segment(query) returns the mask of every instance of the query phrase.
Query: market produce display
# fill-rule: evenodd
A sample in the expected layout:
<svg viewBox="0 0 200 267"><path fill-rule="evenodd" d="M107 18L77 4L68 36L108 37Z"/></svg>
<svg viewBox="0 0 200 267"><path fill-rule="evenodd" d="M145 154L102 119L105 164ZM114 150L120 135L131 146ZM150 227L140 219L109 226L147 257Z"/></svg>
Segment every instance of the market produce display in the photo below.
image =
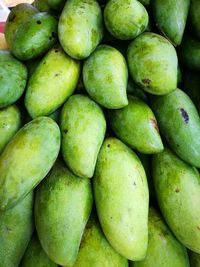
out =
<svg viewBox="0 0 200 267"><path fill-rule="evenodd" d="M0 267L190 267L200 267L200 178L199 174L200 162L200 38L200 0L35 0L32 4L24 3L16 5L10 12L5 25L5 40L0 51Z"/></svg>

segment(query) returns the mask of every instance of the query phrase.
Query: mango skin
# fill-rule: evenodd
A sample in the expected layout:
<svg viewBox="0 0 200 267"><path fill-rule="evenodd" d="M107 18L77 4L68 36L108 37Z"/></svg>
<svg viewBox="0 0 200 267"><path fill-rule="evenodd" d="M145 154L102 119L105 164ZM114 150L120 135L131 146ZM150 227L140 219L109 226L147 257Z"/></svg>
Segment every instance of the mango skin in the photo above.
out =
<svg viewBox="0 0 200 267"><path fill-rule="evenodd" d="M127 105L128 101L126 93L127 82L128 76L128 71L125 59L120 52L116 49L110 46L106 45L100 45L93 53L84 63L83 68L83 80L85 88L91 98L104 107L111 109L116 109L121 108Z"/></svg>
<svg viewBox="0 0 200 267"><path fill-rule="evenodd" d="M133 260L143 260L146 254L148 239L148 208L149 196L147 182L145 172L141 163L135 153L118 139L110 137L110 138L105 139L98 156L93 183L94 194L98 217L103 231L107 239L111 245L119 254L128 259Z"/></svg>
<svg viewBox="0 0 200 267"><path fill-rule="evenodd" d="M83 232L91 212L93 201L91 184L89 179L80 179L69 171L61 161L57 161L57 162L48 176L40 185L36 193L35 208L35 221L36 227L41 244L44 250L51 260L60 265L70 267L74 265L77 257Z"/></svg>
<svg viewBox="0 0 200 267"><path fill-rule="evenodd" d="M81 177L86 177L90 178L93 176L97 158L99 151L104 139L106 128L106 121L102 109L93 101L89 97L82 95L77 94L70 97L64 105L62 109L60 121L61 126L62 142L62 151L63 157L67 165L74 174Z"/></svg>
<svg viewBox="0 0 200 267"><path fill-rule="evenodd" d="M186 35L186 33L183 38L182 42L178 50L179 59L182 64L189 69L192 70L200 71L200 40L190 35Z"/></svg>
<svg viewBox="0 0 200 267"><path fill-rule="evenodd" d="M173 151L182 159L187 162L196 167L200 167L200 119L197 110L195 106L187 94L185 94L181 89L176 89L175 91L165 96L155 97L152 100L152 106L160 128L161 132L167 141Z"/></svg>
<svg viewBox="0 0 200 267"><path fill-rule="evenodd" d="M109 119L111 126L117 137L127 144L132 148L137 150L142 153L147 154L152 154L161 152L163 150L163 146L161 138L159 134L159 130L156 119L152 111L148 105L144 102L138 98L130 95L128 98L129 104L122 109L116 110L109 110L108 113Z"/></svg>
<svg viewBox="0 0 200 267"><path fill-rule="evenodd" d="M176 51L173 46L168 40L161 36L157 34L149 32L145 32L131 42L128 48L127 54L128 64L131 76L136 83L143 89L148 92L152 94L159 95L163 95L168 93L176 89L177 85L177 72L178 62L177 58Z"/></svg>
<svg viewBox="0 0 200 267"><path fill-rule="evenodd" d="M31 240L28 245L23 257L23 258L19 266L20 267L57 267L58 265L50 260L44 251L40 243L36 234L34 234Z"/></svg>
<svg viewBox="0 0 200 267"><path fill-rule="evenodd" d="M194 253L196 252L189 251L190 265L190 267L200 267L200 254Z"/></svg>
<svg viewBox="0 0 200 267"><path fill-rule="evenodd" d="M63 8L66 1L64 0L46 0L49 7L53 10L58 11L62 10L62 8Z"/></svg>
<svg viewBox="0 0 200 267"><path fill-rule="evenodd" d="M147 27L148 23L148 14L144 6L139 2L135 0L109 0L105 7L104 12L104 21L106 26L108 30L115 38L123 40L129 40L134 38L141 34L143 32L144 32Z"/></svg>
<svg viewBox="0 0 200 267"><path fill-rule="evenodd" d="M13 206L29 192L35 188L40 181L44 178L51 168L55 161L59 152L60 146L60 131L58 125L51 119L47 117L40 117L33 120L20 129L16 135L12 139L6 147L0 157L0 210L8 209Z"/></svg>
<svg viewBox="0 0 200 267"><path fill-rule="evenodd" d="M154 184L158 202L161 211L164 217L166 222L177 239L186 247L195 252L200 253L200 232L199 219L200 213L199 209L200 201L200 178L199 173L196 168L186 163L176 156L173 152L166 148L163 152L153 155L152 165Z"/></svg>
<svg viewBox="0 0 200 267"><path fill-rule="evenodd" d="M189 261L186 248L176 240L170 230L156 210L150 207L149 214L149 220L148 224L149 234L149 240L146 258L142 261L138 262L131 262L129 267L148 267L152 266L157 267L170 267L174 266L179 267L189 267Z"/></svg>
<svg viewBox="0 0 200 267"><path fill-rule="evenodd" d="M46 12L51 13L51 9L49 5L48 4L47 0L36 0L33 2L33 6L37 8L40 12Z"/></svg>
<svg viewBox="0 0 200 267"><path fill-rule="evenodd" d="M191 2L190 6L189 17L190 24L193 31L197 38L200 39L200 23L199 19L200 15L200 0L193 0L189 1Z"/></svg>
<svg viewBox="0 0 200 267"><path fill-rule="evenodd" d="M10 46L12 45L14 36L17 29L22 23L38 12L37 8L36 8L30 4L24 3L23 3L15 6L11 11L7 19L5 26L5 37L8 44Z"/></svg>
<svg viewBox="0 0 200 267"><path fill-rule="evenodd" d="M16 105L12 105L3 109L0 109L0 155L7 144L15 134L20 128L22 124L21 114L19 109Z"/></svg>
<svg viewBox="0 0 200 267"><path fill-rule="evenodd" d="M14 36L13 41L11 45L11 48L13 55L21 60L28 60L42 55L52 47L55 43L57 39L57 26L58 22L53 16L45 12L40 12L35 14L29 19L20 25L17 29Z"/></svg>
<svg viewBox="0 0 200 267"><path fill-rule="evenodd" d="M16 206L9 210L0 212L0 222L1 220L0 229L0 266L5 267L14 267L18 266L22 257L31 238L32 233L34 225L33 224L33 192L30 192L26 197L19 202Z"/></svg>
<svg viewBox="0 0 200 267"><path fill-rule="evenodd" d="M48 115L50 114L60 107L66 100L74 91L77 85L80 73L80 63L71 58L64 53L63 49L59 46L55 46L49 51L41 61L31 76L28 83L25 98L25 105L31 117L34 118L39 116Z"/></svg>
<svg viewBox="0 0 200 267"><path fill-rule="evenodd" d="M93 216L91 216L86 226L81 242L77 260L73 267L95 267L99 266L108 267L128 267L128 260L118 254L111 246L106 239L100 227L98 220Z"/></svg>
<svg viewBox="0 0 200 267"><path fill-rule="evenodd" d="M100 42L103 36L103 21L102 16L101 9L97 1L93 0L84 0L86 1L78 0L68 0L65 5L62 11L59 22L58 29L58 34L60 43L66 53L70 55L72 58L79 59L84 59L88 57L95 49Z"/></svg>
<svg viewBox="0 0 200 267"><path fill-rule="evenodd" d="M21 96L23 93L25 89L27 79L27 75L28 75L26 66L22 63L13 57L9 51L5 50L0 50L0 108L3 108L12 104L18 100Z"/></svg>
<svg viewBox="0 0 200 267"><path fill-rule="evenodd" d="M156 24L159 29L164 36L172 42L175 46L181 44L182 39L186 24L187 17L189 12L190 0L153 0L152 3L153 13Z"/></svg>

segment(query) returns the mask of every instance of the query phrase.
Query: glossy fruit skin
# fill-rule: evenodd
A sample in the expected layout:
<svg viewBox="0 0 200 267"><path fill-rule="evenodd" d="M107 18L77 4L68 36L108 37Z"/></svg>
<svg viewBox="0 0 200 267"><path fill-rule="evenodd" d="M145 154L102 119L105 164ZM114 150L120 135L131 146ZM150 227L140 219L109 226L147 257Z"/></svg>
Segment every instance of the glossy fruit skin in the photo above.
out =
<svg viewBox="0 0 200 267"><path fill-rule="evenodd" d="M160 35L153 33L149 32L145 32L132 41L129 46L127 52L127 56L130 73L134 81L143 89L148 92L152 94L159 95L163 95L168 93L176 89L177 85L177 72L178 62L177 58L176 51L171 43L166 39Z"/></svg>
<svg viewBox="0 0 200 267"><path fill-rule="evenodd" d="M33 192L30 192L26 197L21 200L18 204L11 209L4 211L0 211L0 222L1 220L0 229L0 247L1 245L0 254L0 265L2 266L11 267L18 266L22 258L28 244L31 238L34 226L33 223Z"/></svg>
<svg viewBox="0 0 200 267"><path fill-rule="evenodd" d="M19 109L16 105L12 105L3 109L0 109L0 154L1 154L7 144L11 139L17 132L20 128L22 126L22 122L21 113Z"/></svg>
<svg viewBox="0 0 200 267"><path fill-rule="evenodd" d="M60 131L58 125L51 119L47 117L40 117L33 120L22 127L6 147L0 157L0 171L1 175L0 180L0 210L4 210L14 206L19 201L29 192L34 189L47 174L54 163L58 155L60 147Z"/></svg>
<svg viewBox="0 0 200 267"><path fill-rule="evenodd" d="M167 148L162 152L153 156L152 166L154 183L156 194L160 209L166 222L177 239L186 247L195 252L200 253L200 240L199 219L200 213L199 209L200 201L200 178L199 173L196 168L186 163L176 156L172 151Z"/></svg>
<svg viewBox="0 0 200 267"><path fill-rule="evenodd" d="M27 75L28 75L26 66L21 62L12 56L10 52L6 50L0 50L0 108L3 108L8 106L12 104L18 100L24 92L27 80Z"/></svg>
<svg viewBox="0 0 200 267"><path fill-rule="evenodd" d="M6 41L8 44L10 48L13 43L13 40L15 33L20 25L30 18L32 16L37 13L38 13L38 9L33 6L30 4L25 3L21 3L21 4L16 5L11 11L7 19L5 27L5 35Z"/></svg>
<svg viewBox="0 0 200 267"><path fill-rule="evenodd" d="M186 248L180 243L176 239L173 235L168 227L158 212L154 208L150 208L149 213L148 230L149 228L149 240L146 258L142 261L136 262L131 262L129 267L147 267L151 266L158 267L169 267L173 266L180 267L189 267L189 261Z"/></svg>
<svg viewBox="0 0 200 267"><path fill-rule="evenodd" d="M118 254L111 246L106 239L101 229L98 221L96 217L92 215L89 220L84 231L84 232L80 246L80 247L77 260L73 267L94 267L98 266L111 267L128 267L128 260Z"/></svg>
<svg viewBox="0 0 200 267"><path fill-rule="evenodd" d="M13 38L13 41L11 45L11 49L14 56L21 60L28 60L42 55L50 49L55 43L57 39L57 26L58 22L53 16L45 12L40 12L35 14L23 23L18 27Z"/></svg>
<svg viewBox="0 0 200 267"><path fill-rule="evenodd" d="M104 21L106 26L108 30L115 38L123 40L130 40L137 37L139 35L143 32L144 32L147 27L148 23L148 14L144 6L139 2L135 0L109 0L105 7L104 12Z"/></svg>
<svg viewBox="0 0 200 267"><path fill-rule="evenodd" d="M83 232L91 212L93 201L92 191L90 179L85 178L81 179L70 172L67 168L64 163L59 160L56 163L46 179L40 184L36 193L35 208L35 219L36 227L40 241L44 250L50 259L62 266L73 266L77 257Z"/></svg>
<svg viewBox="0 0 200 267"><path fill-rule="evenodd" d="M56 45L48 52L40 62L32 74L29 80L25 97L25 105L31 117L34 118L40 116L49 115L61 106L74 91L77 85L80 73L80 63L77 61L71 58L65 53L61 47Z"/></svg>
<svg viewBox="0 0 200 267"><path fill-rule="evenodd" d="M127 105L128 101L126 91L128 76L128 71L125 59L119 51L113 47L106 45L100 45L84 63L83 68L83 80L85 88L88 93L92 99L104 107L111 109L116 109L121 108Z"/></svg>
<svg viewBox="0 0 200 267"><path fill-rule="evenodd" d="M95 0L84 0L86 1L78 0L68 0L65 5L62 11L59 22L58 29L59 41L65 52L73 58L78 59L84 59L88 57L95 49L100 42L103 36L103 23L101 9L97 1Z"/></svg>
<svg viewBox="0 0 200 267"><path fill-rule="evenodd" d="M190 6L189 17L190 24L193 31L197 38L200 39L200 23L199 19L200 13L200 1L198 0L192 0L189 2L191 2Z"/></svg>
<svg viewBox="0 0 200 267"><path fill-rule="evenodd" d="M187 94L185 94L181 89L176 89L175 91L165 96L154 97L152 100L152 106L160 128L161 132L169 144L172 150L176 152L179 157L192 165L196 167L200 167L200 134L199 136L200 128L200 120L199 115L195 106Z"/></svg>
<svg viewBox="0 0 200 267"><path fill-rule="evenodd" d="M153 12L156 24L162 34L176 46L181 44L182 39L186 24L187 17L189 12L190 0L153 0L152 2Z"/></svg>
<svg viewBox="0 0 200 267"><path fill-rule="evenodd" d="M71 170L75 174L80 177L85 177L92 178L94 173L97 157L105 136L106 126L106 121L102 109L93 101L88 97L83 95L77 94L70 97L64 105L62 109L60 121L61 126L62 142L62 151L63 157L67 165Z"/></svg>
<svg viewBox="0 0 200 267"><path fill-rule="evenodd" d="M44 251L36 234L34 234L27 247L19 267L45 267L43 266L52 267L57 267L58 265L50 260Z"/></svg>
<svg viewBox="0 0 200 267"><path fill-rule="evenodd" d="M98 156L96 168L93 182L94 194L98 217L105 236L114 249L121 255L126 258L132 260L141 260L145 258L148 240L148 210L149 194L145 172L141 163L135 153L118 139L110 137L105 139Z"/></svg>

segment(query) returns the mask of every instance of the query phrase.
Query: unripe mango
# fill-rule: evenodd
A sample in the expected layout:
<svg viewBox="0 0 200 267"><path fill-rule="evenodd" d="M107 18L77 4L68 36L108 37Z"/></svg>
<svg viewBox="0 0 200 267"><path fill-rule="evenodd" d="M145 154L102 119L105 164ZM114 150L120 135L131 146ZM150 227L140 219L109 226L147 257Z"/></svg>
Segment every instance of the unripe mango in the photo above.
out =
<svg viewBox="0 0 200 267"><path fill-rule="evenodd" d="M74 175L68 170L63 162L58 161L53 168L46 179L40 184L36 193L35 208L35 219L36 227L41 244L48 257L59 265L71 267L75 263L78 253L83 232L91 212L93 201L90 179L85 178L81 179Z"/></svg>
<svg viewBox="0 0 200 267"><path fill-rule="evenodd" d="M132 260L141 260L145 258L148 240L148 206L149 196L147 182L145 172L140 161L134 152L119 140L115 138L106 138L102 146L97 161L93 184L96 207L99 220L104 233L111 246L121 255L126 258Z"/></svg>
<svg viewBox="0 0 200 267"><path fill-rule="evenodd" d="M59 128L53 120L47 117L40 117L33 120L22 127L6 147L0 157L0 210L9 208L13 206L29 192L35 188L40 181L44 178L51 168L57 157L60 147L60 133Z"/></svg>

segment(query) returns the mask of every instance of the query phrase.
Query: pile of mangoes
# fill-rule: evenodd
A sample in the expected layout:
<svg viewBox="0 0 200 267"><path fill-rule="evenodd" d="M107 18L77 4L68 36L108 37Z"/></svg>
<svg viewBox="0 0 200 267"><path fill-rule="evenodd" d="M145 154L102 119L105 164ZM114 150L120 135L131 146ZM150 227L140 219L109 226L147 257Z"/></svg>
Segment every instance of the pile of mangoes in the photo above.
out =
<svg viewBox="0 0 200 267"><path fill-rule="evenodd" d="M21 4L13 8L6 22L5 35L9 50L0 49L0 267L129 267L200 267L200 178L199 174L200 160L200 0L111 0L107 1L85 0L35 0L34 4Z"/></svg>

